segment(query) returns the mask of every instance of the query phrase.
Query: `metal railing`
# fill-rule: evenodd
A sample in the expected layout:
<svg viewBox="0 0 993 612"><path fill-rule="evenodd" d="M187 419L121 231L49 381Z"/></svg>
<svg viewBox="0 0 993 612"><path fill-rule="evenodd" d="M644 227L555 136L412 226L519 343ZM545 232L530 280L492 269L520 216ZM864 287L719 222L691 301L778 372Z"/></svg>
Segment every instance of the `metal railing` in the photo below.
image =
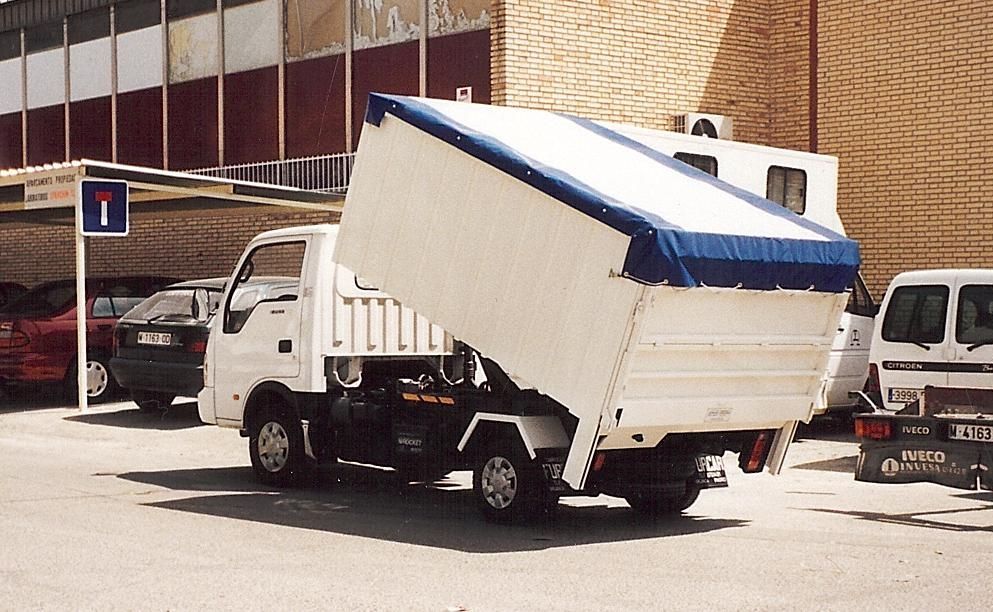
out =
<svg viewBox="0 0 993 612"><path fill-rule="evenodd" d="M207 168L192 170L188 172L207 176L289 187L329 193L339 193L344 194L347 190L354 160L354 153L341 153L329 155Z"/></svg>

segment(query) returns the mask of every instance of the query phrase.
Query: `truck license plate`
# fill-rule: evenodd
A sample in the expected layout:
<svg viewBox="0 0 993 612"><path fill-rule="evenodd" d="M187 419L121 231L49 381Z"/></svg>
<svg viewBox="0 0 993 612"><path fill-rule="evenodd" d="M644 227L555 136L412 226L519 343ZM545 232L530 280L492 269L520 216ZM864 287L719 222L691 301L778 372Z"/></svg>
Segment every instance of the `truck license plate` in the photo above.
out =
<svg viewBox="0 0 993 612"><path fill-rule="evenodd" d="M171 333L145 332L138 332L137 337L137 343L139 344L161 346L169 346L171 343Z"/></svg>
<svg viewBox="0 0 993 612"><path fill-rule="evenodd" d="M919 389L893 388L888 389L888 400L892 402L911 403L918 400L923 391Z"/></svg>
<svg viewBox="0 0 993 612"><path fill-rule="evenodd" d="M993 426L989 425L957 424L953 423L949 425L949 438L951 439L984 442L993 442Z"/></svg>

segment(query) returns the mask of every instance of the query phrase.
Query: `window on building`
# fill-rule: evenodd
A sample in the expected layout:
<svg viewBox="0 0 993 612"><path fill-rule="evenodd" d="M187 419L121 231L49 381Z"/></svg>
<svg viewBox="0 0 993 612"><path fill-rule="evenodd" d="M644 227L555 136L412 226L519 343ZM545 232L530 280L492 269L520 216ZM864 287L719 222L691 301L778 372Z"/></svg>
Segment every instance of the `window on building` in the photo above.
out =
<svg viewBox="0 0 993 612"><path fill-rule="evenodd" d="M771 166L768 171L767 178L767 198L782 205L792 211L802 215L805 210L807 177L805 170L775 166Z"/></svg>
<svg viewBox="0 0 993 612"><path fill-rule="evenodd" d="M895 290L888 306L883 324L882 336L885 341L925 344L936 344L944 341L947 304L949 296L949 287L942 285L901 286Z"/></svg>
<svg viewBox="0 0 993 612"><path fill-rule="evenodd" d="M716 158L711 156L681 152L676 152L674 158L711 175L717 178L718 172L718 163Z"/></svg>

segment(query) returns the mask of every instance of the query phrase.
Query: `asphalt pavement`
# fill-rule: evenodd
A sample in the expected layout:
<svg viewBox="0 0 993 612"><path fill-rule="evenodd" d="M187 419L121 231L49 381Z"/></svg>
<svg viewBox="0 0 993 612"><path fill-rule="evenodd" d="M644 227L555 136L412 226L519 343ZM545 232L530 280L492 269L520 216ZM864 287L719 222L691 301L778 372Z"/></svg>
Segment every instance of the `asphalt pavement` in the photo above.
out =
<svg viewBox="0 0 993 612"><path fill-rule="evenodd" d="M742 475L727 456L730 488L704 492L683 517L656 521L637 516L623 500L605 497L563 499L554 518L525 526L499 526L484 522L473 505L470 474L458 472L433 485L403 485L387 470L347 464L325 471L306 489L276 490L254 482L245 442L236 432L199 424L194 402L178 402L164 415L143 415L126 402L98 406L86 414L61 406L59 398L0 398L0 609L119 610L526 610L986 610L986 580L993 563L993 495L926 485L874 485L853 481L857 445L843 422L823 421L806 428L790 450L782 475Z"/></svg>

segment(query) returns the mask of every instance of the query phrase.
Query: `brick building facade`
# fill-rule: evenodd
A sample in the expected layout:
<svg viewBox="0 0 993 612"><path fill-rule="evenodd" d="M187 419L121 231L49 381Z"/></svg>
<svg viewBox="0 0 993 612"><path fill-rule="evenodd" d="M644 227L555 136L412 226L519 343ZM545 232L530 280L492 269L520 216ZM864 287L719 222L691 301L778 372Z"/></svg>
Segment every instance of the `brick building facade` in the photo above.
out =
<svg viewBox="0 0 993 612"><path fill-rule="evenodd" d="M849 234L861 242L866 276L877 296L896 272L918 267L993 266L989 245L970 238L990 232L993 216L985 214L993 184L984 179L985 143L993 128L993 109L982 97L993 88L993 14L984 0L882 0L871 3L849 0L492 0L222 0L144 0L63 0L65 22L11 7L40 4L42 0L15 0L0 7L0 167L82 155L177 168L341 152L358 140L366 92L373 90L451 98L456 87L472 85L474 101L544 108L669 130L676 114L699 111L729 116L734 119L735 139L835 155L840 158L839 209ZM0 276L32 283L72 270L65 227L0 229ZM271 216L169 217L164 223L209 235L217 261L197 260L187 275L223 273L248 234L276 225L310 221L313 215L281 212ZM79 93L76 54L108 42L102 16L111 4L124 19L116 23L118 77L90 93ZM147 257L166 245L139 221L123 260L143 271L181 274L180 268L148 270ZM122 38L159 56L149 73L120 51ZM52 61L76 78L60 93L61 81L32 68ZM57 30L63 25L69 68L59 62ZM94 261L113 248L94 240ZM27 91L11 79L23 74ZM260 18L274 15L281 29ZM194 243L178 250L201 252Z"/></svg>

